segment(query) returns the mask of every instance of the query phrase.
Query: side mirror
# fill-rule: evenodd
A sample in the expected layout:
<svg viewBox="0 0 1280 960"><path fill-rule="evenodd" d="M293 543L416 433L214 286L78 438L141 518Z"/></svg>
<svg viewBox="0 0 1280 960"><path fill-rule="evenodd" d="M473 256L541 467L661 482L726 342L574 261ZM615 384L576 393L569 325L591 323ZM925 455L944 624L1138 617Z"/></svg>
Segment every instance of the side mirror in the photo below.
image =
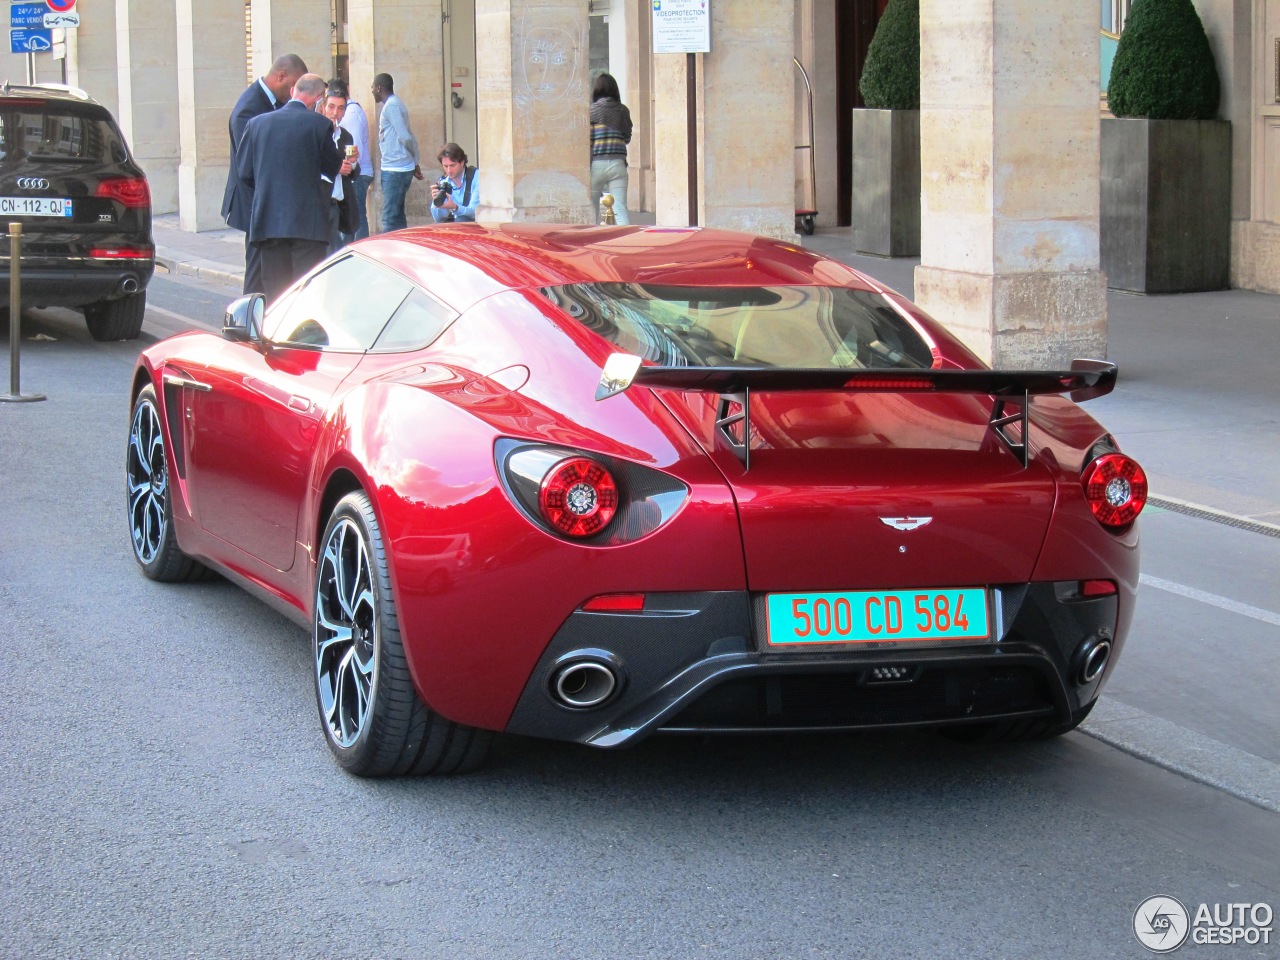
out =
<svg viewBox="0 0 1280 960"><path fill-rule="evenodd" d="M262 342L262 323L266 299L259 292L241 297L229 304L225 313L222 331L223 338L231 341L257 344Z"/></svg>

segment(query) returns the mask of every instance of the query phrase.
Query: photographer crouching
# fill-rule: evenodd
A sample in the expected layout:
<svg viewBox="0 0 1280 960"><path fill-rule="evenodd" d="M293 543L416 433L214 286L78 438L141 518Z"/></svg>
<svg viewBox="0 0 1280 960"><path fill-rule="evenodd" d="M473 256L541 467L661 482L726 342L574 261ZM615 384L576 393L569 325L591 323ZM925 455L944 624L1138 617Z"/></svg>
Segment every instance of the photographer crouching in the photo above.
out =
<svg viewBox="0 0 1280 960"><path fill-rule="evenodd" d="M444 175L430 186L432 197L431 214L435 222L474 221L476 209L479 203L478 169L467 165L467 155L457 143L446 143L437 154Z"/></svg>

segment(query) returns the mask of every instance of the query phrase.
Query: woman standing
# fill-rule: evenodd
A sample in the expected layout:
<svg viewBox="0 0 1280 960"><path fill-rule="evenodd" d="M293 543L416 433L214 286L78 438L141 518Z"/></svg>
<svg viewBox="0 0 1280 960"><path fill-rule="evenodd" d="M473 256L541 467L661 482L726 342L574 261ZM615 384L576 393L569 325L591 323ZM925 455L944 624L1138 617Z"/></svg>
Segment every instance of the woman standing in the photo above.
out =
<svg viewBox="0 0 1280 960"><path fill-rule="evenodd" d="M628 108L620 102L620 92L616 81L609 73L601 73L594 84L590 109L591 131L591 185L593 198L598 210L598 223L603 221L603 210L599 207L602 194L610 193L614 200L613 210L618 225L629 224L626 202L628 182L626 146L632 136L632 122Z"/></svg>

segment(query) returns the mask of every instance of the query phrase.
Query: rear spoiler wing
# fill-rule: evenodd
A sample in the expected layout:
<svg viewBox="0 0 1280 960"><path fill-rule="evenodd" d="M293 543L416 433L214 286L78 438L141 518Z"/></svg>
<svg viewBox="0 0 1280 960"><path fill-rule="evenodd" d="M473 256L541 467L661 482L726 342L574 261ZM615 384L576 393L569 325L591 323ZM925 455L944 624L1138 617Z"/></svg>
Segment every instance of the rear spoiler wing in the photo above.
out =
<svg viewBox="0 0 1280 960"><path fill-rule="evenodd" d="M992 396L993 405L989 426L1026 467L1029 463L1028 432L1029 398L1037 395L1066 394L1077 403L1111 393L1117 378L1117 366L1102 360L1076 359L1067 371L916 369L800 369L765 367L644 366L641 357L616 352L607 359L594 397L599 402L635 386L658 387L720 394L716 429L749 470L750 424L749 400L752 391L828 391L922 393L962 393ZM742 443L733 438L728 428L740 421L744 424ZM738 402L742 412L729 414L729 403ZM1005 407L1018 406L1017 413L1008 414ZM1008 429L1016 423L1020 428L1016 436Z"/></svg>

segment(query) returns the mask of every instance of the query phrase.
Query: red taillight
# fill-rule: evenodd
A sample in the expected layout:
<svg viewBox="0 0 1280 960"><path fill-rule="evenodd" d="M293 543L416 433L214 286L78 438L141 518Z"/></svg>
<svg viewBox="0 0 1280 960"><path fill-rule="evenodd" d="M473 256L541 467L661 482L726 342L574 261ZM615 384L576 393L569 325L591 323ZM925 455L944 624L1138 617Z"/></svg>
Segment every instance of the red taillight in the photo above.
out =
<svg viewBox="0 0 1280 960"><path fill-rule="evenodd" d="M618 594L602 595L594 597L582 605L580 609L587 612L641 612L644 606L645 594Z"/></svg>
<svg viewBox="0 0 1280 960"><path fill-rule="evenodd" d="M1087 580L1080 583L1080 596L1084 598L1093 598L1117 594L1117 585L1111 580Z"/></svg>
<svg viewBox="0 0 1280 960"><path fill-rule="evenodd" d="M933 390L935 385L926 380L906 378L880 377L878 378L860 378L851 380L845 383L845 389L855 390L880 391Z"/></svg>
<svg viewBox="0 0 1280 960"><path fill-rule="evenodd" d="M154 255L153 249L149 247L101 247L89 249L89 256L98 259L120 260L153 259Z"/></svg>
<svg viewBox="0 0 1280 960"><path fill-rule="evenodd" d="M94 194L98 197L103 197L122 203L125 207L136 208L150 207L151 200L148 182L145 178L117 178L100 181Z"/></svg>
<svg viewBox="0 0 1280 960"><path fill-rule="evenodd" d="M1096 519L1107 528L1122 528L1133 522L1144 507L1147 497L1147 480L1140 464L1123 454L1111 453L1099 457L1087 467L1082 476L1084 492Z"/></svg>
<svg viewBox="0 0 1280 960"><path fill-rule="evenodd" d="M618 506L617 486L611 474L597 462L585 457L572 457L555 465L542 481L539 491L539 506L544 518L556 531L571 537L588 537L601 531L611 520Z"/></svg>

